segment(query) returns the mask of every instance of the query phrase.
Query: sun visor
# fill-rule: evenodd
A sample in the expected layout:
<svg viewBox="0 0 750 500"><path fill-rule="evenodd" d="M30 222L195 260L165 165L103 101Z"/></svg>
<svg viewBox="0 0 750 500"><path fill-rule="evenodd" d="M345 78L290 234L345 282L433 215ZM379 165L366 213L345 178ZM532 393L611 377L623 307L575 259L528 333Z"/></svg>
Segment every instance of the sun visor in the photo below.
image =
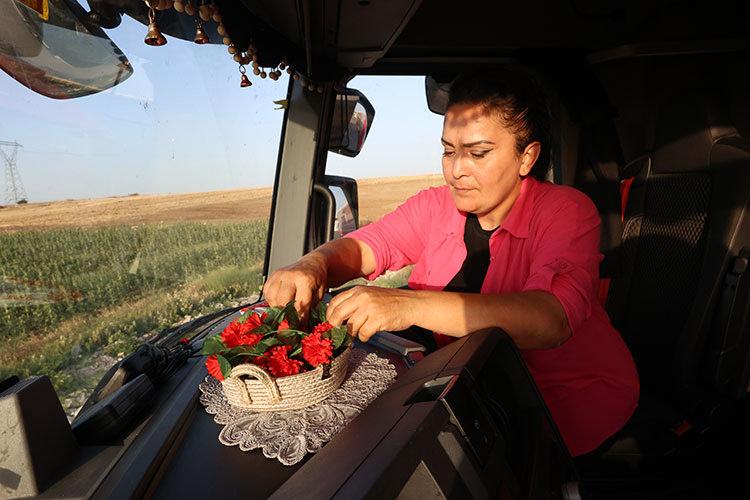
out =
<svg viewBox="0 0 750 500"><path fill-rule="evenodd" d="M113 87L132 75L133 70L127 58L100 28L87 22L87 12L74 0L44 0L33 2L17 0L0 1L0 68L26 87L42 95L56 99L68 99L97 93ZM47 19L43 19L46 11Z"/></svg>

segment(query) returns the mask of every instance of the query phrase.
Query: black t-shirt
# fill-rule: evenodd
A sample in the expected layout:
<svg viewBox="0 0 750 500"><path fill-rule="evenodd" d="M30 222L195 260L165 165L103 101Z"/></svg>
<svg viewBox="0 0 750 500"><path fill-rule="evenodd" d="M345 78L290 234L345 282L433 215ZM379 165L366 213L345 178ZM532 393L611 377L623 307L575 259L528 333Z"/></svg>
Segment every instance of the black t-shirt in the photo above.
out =
<svg viewBox="0 0 750 500"><path fill-rule="evenodd" d="M467 214L467 218L464 233L464 240L467 251L467 255L459 271L445 287L444 291L479 293L488 269L490 261L489 239L496 229L486 230L482 228L475 214Z"/></svg>
<svg viewBox="0 0 750 500"><path fill-rule="evenodd" d="M496 229L490 230L482 229L475 214L468 214L464 232L464 240L467 251L467 255L460 269L444 289L446 291L479 293L488 269L490 260L489 239ZM431 352L438 349L431 331L420 327L414 326L398 334L423 345Z"/></svg>

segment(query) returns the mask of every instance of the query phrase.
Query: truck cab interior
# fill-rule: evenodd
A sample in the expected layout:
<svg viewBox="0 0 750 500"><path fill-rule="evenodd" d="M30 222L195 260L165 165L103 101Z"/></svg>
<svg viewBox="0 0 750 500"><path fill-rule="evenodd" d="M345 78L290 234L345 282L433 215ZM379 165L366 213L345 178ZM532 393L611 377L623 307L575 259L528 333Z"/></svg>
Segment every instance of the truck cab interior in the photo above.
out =
<svg viewBox="0 0 750 500"><path fill-rule="evenodd" d="M364 347L390 355L400 374L395 384L317 454L290 468L217 442L215 423L199 408L197 384L206 376L200 359L184 358L171 377L151 380L145 362L115 389L104 390L121 364L113 368L70 427L56 408L52 386L10 380L0 387L0 395L37 416L22 418L30 436L43 436L62 452L50 458L50 445L16 436L2 439L25 450L38 495L110 498L218 495L233 497L422 497L427 494L447 498L721 498L741 486L747 462L742 453L750 442L747 428L750 373L750 41L747 30L750 4L738 1L593 2L588 0L507 2L394 0L390 1L215 0L233 44L241 48L253 42L269 66L284 57L317 85L313 91L300 80L290 79L275 179L264 275L334 237L335 214L340 210L331 189L343 191L353 220L358 221L356 182L325 173L328 150L341 152L358 103L370 125L376 113L363 94L345 86L356 75L425 75L425 107L443 113L449 84L461 71L516 65L533 71L550 93L556 135L549 180L582 189L598 206L602 222L601 300L634 356L640 377L641 396L635 416L594 455L572 460L512 341L499 329L478 332L430 354L393 332ZM147 7L139 1L90 0L89 21L128 15L148 26ZM233 312L199 319L197 340L221 330ZM190 39L194 33L165 11L160 29L167 35ZM128 404L148 394L149 404L130 411ZM367 135L359 121L361 141L347 153L355 156ZM184 328L166 339L163 348L183 335ZM215 480L209 485L195 478L210 475Z"/></svg>

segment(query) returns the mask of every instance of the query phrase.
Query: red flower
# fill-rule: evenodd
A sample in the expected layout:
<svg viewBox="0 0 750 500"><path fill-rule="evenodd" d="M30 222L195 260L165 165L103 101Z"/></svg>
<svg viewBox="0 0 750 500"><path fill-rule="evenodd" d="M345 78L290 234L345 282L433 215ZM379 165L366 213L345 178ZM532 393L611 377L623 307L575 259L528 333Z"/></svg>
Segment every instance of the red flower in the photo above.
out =
<svg viewBox="0 0 750 500"><path fill-rule="evenodd" d="M282 345L284 346L276 346L269 349L264 356L267 356L264 367L275 377L280 377L298 374L303 364L301 361L289 358L288 353L292 346Z"/></svg>
<svg viewBox="0 0 750 500"><path fill-rule="evenodd" d="M206 360L206 366L208 373L219 381L223 381L224 377L222 372L216 355L209 355Z"/></svg>
<svg viewBox="0 0 750 500"><path fill-rule="evenodd" d="M326 321L326 322L319 323L319 324L315 326L312 332L313 333L324 333L332 329L333 325Z"/></svg>
<svg viewBox="0 0 750 500"><path fill-rule="evenodd" d="M317 326L312 333L301 340L302 348L302 356L311 366L316 367L321 364L327 363L331 359L333 352L333 342L329 339L322 337Z"/></svg>
<svg viewBox="0 0 750 500"><path fill-rule="evenodd" d="M291 327L289 323L286 319L283 319L279 324L277 328L278 331L287 330L291 328Z"/></svg>
<svg viewBox="0 0 750 500"><path fill-rule="evenodd" d="M221 339L226 347L230 349L239 346L252 346L256 344L263 338L262 334L250 333L260 326L265 318L265 313L261 315L253 314L246 318L244 322L236 320L229 324L224 330L221 335Z"/></svg>
<svg viewBox="0 0 750 500"><path fill-rule="evenodd" d="M247 333L251 332L260 326L266 318L267 316L266 312L259 314L255 311L253 314L247 317L241 325L242 329L242 333Z"/></svg>

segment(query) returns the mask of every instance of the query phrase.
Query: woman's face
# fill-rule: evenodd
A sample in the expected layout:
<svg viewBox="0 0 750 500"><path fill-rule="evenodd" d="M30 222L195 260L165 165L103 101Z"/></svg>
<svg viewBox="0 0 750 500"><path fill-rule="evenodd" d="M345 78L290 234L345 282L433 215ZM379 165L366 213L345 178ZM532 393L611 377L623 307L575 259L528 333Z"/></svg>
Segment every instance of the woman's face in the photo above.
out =
<svg viewBox="0 0 750 500"><path fill-rule="evenodd" d="M539 143L535 142L527 146L520 155L516 150L515 135L503 125L499 116L478 104L455 104L448 109L445 115L442 139L444 150L442 162L443 174L452 194L454 202L460 211L476 213L483 228L489 229L500 225L519 195L522 177L528 174L539 153Z"/></svg>

